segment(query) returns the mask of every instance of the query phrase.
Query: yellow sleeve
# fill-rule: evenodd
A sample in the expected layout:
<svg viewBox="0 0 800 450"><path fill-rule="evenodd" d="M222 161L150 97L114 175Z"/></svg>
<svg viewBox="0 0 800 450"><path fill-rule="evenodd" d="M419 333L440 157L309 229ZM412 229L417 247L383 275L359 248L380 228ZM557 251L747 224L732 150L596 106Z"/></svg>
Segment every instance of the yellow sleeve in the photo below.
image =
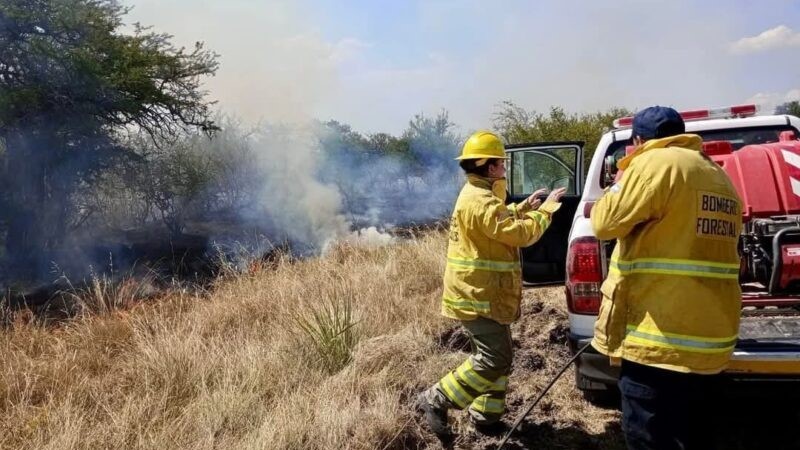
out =
<svg viewBox="0 0 800 450"><path fill-rule="evenodd" d="M650 180L632 165L623 174L621 180L609 188L605 193L593 206L590 216L592 227L597 238L601 240L617 239L628 235L636 225L656 218L656 209L654 203L654 188Z"/></svg>
<svg viewBox="0 0 800 450"><path fill-rule="evenodd" d="M539 239L550 225L552 213L558 210L560 203L552 202L546 202L537 210L518 214L515 207L509 208L497 199L493 199L483 204L482 211L479 215L479 221L483 232L488 238L499 241L506 245L517 247L526 247L531 245Z"/></svg>
<svg viewBox="0 0 800 450"><path fill-rule="evenodd" d="M526 204L528 203L524 201L516 204L512 203L507 205L507 208L511 211L513 215L516 219L520 219L524 217L524 213L531 208Z"/></svg>

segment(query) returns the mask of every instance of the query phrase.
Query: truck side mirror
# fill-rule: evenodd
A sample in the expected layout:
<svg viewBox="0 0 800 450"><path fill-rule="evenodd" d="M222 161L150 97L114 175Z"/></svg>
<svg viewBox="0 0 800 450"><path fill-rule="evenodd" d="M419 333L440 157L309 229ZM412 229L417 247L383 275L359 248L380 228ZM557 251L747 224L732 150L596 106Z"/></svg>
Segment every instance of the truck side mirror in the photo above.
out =
<svg viewBox="0 0 800 450"><path fill-rule="evenodd" d="M616 175L618 171L616 163L616 159L614 155L607 155L604 161L604 186L612 185L615 181Z"/></svg>

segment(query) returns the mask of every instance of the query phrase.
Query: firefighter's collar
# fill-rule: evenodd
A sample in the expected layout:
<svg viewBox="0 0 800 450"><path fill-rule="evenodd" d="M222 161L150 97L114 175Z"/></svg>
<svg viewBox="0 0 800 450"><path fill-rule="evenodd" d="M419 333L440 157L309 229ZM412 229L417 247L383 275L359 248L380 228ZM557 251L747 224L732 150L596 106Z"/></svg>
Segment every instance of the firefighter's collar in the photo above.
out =
<svg viewBox="0 0 800 450"><path fill-rule="evenodd" d="M504 202L506 198L507 186L507 182L506 178L502 178L498 179L482 177L474 174L468 174L467 177L468 182L474 186L489 190L497 197Z"/></svg>
<svg viewBox="0 0 800 450"><path fill-rule="evenodd" d="M625 170L630 164L633 159L651 150L655 149L671 147L679 147L698 151L702 151L702 138L695 134L681 134L659 139L653 139L646 142L629 155L617 162L618 169Z"/></svg>
<svg viewBox="0 0 800 450"><path fill-rule="evenodd" d="M489 178L480 176L475 174L467 174L467 181L471 184L477 187L489 190L491 190L494 179Z"/></svg>

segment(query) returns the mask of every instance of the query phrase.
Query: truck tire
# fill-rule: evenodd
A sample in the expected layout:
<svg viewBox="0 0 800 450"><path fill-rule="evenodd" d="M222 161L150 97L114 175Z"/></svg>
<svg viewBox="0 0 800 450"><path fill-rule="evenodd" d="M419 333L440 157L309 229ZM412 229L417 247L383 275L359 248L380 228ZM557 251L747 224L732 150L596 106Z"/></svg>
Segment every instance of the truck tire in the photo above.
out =
<svg viewBox="0 0 800 450"><path fill-rule="evenodd" d="M620 401L620 394L616 385L608 385L592 381L584 377L576 369L575 374L575 382L576 386L583 396L585 400L594 405L600 407L614 407L618 405Z"/></svg>

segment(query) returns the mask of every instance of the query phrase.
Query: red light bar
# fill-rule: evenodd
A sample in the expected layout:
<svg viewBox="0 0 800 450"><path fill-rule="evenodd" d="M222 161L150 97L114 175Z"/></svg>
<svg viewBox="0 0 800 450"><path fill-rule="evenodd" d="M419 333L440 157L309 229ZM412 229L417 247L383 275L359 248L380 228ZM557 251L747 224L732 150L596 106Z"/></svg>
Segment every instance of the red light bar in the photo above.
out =
<svg viewBox="0 0 800 450"><path fill-rule="evenodd" d="M628 127L632 126L633 118L632 116L628 117L625 117L614 120L613 125L615 128Z"/></svg>
<svg viewBox="0 0 800 450"><path fill-rule="evenodd" d="M684 121L692 120L696 120L708 118L710 115L710 110L690 110L688 111L683 111L679 112Z"/></svg>
<svg viewBox="0 0 800 450"><path fill-rule="evenodd" d="M756 105L746 105L734 106L730 108L732 114L741 117L751 116L756 114L758 109Z"/></svg>
<svg viewBox="0 0 800 450"><path fill-rule="evenodd" d="M679 112L684 121L691 121L696 120L726 118L747 117L756 115L758 108L754 103L749 105L740 105L721 108L683 111ZM618 129L632 126L633 119L632 115L614 120L613 126Z"/></svg>

